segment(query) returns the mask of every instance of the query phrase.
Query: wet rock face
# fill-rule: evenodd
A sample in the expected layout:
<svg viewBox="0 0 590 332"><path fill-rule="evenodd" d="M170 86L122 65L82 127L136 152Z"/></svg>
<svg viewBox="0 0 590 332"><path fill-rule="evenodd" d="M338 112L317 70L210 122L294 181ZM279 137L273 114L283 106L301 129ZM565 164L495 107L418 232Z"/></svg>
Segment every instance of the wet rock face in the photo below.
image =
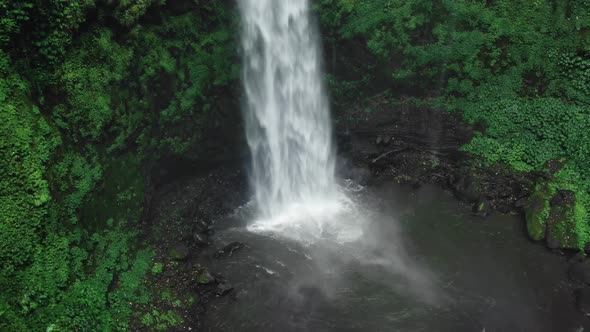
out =
<svg viewBox="0 0 590 332"><path fill-rule="evenodd" d="M345 179L349 179L358 184L362 185L366 185L370 180L372 175L368 167L361 165L360 166L355 164L351 161L345 158L339 157L338 156L336 166L336 172L339 177Z"/></svg>

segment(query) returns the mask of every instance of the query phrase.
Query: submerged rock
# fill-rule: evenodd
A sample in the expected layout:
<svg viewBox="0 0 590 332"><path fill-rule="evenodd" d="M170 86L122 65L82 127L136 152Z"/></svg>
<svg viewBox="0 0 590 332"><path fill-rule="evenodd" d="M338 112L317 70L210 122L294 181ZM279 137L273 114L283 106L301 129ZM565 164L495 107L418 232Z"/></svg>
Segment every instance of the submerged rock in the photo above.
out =
<svg viewBox="0 0 590 332"><path fill-rule="evenodd" d="M216 258L231 257L234 252L239 250L245 246L243 243L239 242L232 242L220 250L215 253L214 256Z"/></svg>
<svg viewBox="0 0 590 332"><path fill-rule="evenodd" d="M168 248L168 255L171 259L176 260L183 260L187 258L189 254L189 248L184 243L180 242L172 245Z"/></svg>
<svg viewBox="0 0 590 332"><path fill-rule="evenodd" d="M215 291L215 294L219 297L224 296L228 294L233 291L234 287L230 284L228 283L224 283L218 285Z"/></svg>

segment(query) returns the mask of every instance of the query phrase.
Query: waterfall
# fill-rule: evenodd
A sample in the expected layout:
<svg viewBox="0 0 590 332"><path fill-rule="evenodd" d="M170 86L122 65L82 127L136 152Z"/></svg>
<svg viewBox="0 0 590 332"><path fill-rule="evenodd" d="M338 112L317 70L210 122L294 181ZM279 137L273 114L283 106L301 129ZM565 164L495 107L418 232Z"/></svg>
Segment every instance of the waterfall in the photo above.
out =
<svg viewBox="0 0 590 332"><path fill-rule="evenodd" d="M317 33L311 17L309 0L238 0L242 21L243 79L247 102L245 106L246 136L252 158L251 180L260 219L250 226L251 230L273 231L291 235L303 232L302 237L318 236L326 230L327 222L342 209L344 198L339 192L335 177L335 153L332 141L332 131L328 101L321 77L321 54Z"/></svg>

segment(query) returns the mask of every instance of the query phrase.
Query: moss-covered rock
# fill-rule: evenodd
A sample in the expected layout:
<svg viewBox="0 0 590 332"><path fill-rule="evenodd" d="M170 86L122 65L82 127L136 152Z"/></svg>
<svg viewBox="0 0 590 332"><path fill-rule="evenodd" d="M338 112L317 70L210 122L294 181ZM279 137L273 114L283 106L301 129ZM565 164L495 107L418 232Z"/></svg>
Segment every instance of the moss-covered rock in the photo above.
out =
<svg viewBox="0 0 590 332"><path fill-rule="evenodd" d="M549 201L551 197L551 190L548 186L544 185L539 187L529 199L525 207L525 218L527 227L527 231L530 238L535 241L540 241L545 239L547 221L550 211Z"/></svg>
<svg viewBox="0 0 590 332"><path fill-rule="evenodd" d="M529 199L525 209L525 216L528 234L530 238L536 241L545 240L548 247L553 249L558 248L577 249L580 245L579 235L576 230L576 192L569 190L556 190L548 185L537 186L535 193Z"/></svg>
<svg viewBox="0 0 590 332"><path fill-rule="evenodd" d="M206 269L203 269L199 274L196 279L197 284L210 284L216 282L216 280L214 276Z"/></svg>
<svg viewBox="0 0 590 332"><path fill-rule="evenodd" d="M575 218L576 196L574 192L570 190L558 190L552 198L550 202L551 209L547 221L547 227L546 238L548 247L553 248L560 248L575 249L579 247L579 239L576 231Z"/></svg>

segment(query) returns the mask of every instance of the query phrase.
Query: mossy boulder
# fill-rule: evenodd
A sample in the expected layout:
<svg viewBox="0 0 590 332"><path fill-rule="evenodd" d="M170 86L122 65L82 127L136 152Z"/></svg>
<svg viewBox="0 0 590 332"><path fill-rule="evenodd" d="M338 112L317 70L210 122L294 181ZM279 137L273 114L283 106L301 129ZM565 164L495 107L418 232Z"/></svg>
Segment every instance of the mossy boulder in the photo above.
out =
<svg viewBox="0 0 590 332"><path fill-rule="evenodd" d="M551 210L547 220L546 233L546 239L548 247L553 248L558 248L575 249L579 247L579 240L577 232L576 234L575 216L576 196L574 192L570 190L557 190L557 191L550 201Z"/></svg>
<svg viewBox="0 0 590 332"><path fill-rule="evenodd" d="M196 280L197 284L211 284L216 282L216 278L206 269L204 269L198 274Z"/></svg>
<svg viewBox="0 0 590 332"><path fill-rule="evenodd" d="M549 186L545 186L539 187L529 199L525 207L525 216L528 234L531 239L537 241L545 240L548 247L554 249L558 248L575 249L579 247L579 240L576 232L575 217L576 196L574 192L570 190L552 190Z"/></svg>
<svg viewBox="0 0 590 332"><path fill-rule="evenodd" d="M550 212L550 207L549 203L551 198L551 189L547 186L542 186L536 190L534 194L530 197L525 207L525 217L528 235L533 241L540 241L545 239L547 222Z"/></svg>

